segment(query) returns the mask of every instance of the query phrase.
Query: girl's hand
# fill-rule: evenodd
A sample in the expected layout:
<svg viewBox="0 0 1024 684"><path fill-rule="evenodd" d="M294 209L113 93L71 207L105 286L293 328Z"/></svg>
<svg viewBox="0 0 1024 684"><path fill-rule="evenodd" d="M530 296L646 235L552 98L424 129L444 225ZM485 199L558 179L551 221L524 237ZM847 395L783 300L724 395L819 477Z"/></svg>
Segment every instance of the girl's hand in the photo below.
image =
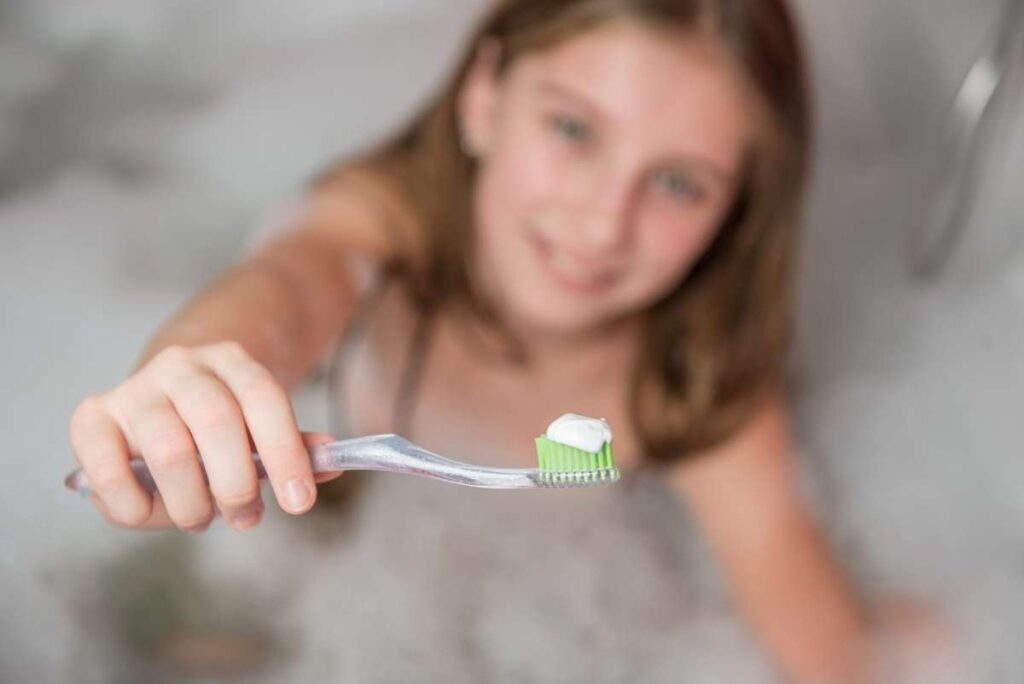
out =
<svg viewBox="0 0 1024 684"><path fill-rule="evenodd" d="M194 533L207 529L217 509L236 530L252 528L260 521L264 508L251 452L259 452L280 506L293 515L309 511L316 498L315 482L335 478L336 473L314 479L306 447L334 439L328 435L299 432L287 393L264 366L254 361L239 343L225 342L199 347L170 346L159 353L149 363L111 391L84 399L74 412L70 424L70 441L75 458L84 470L93 489L93 502L111 523L130 528L160 528L174 526ZM133 477L128 460L134 457L145 460L159 491L150 495ZM206 469L209 485L205 482L199 460Z"/></svg>

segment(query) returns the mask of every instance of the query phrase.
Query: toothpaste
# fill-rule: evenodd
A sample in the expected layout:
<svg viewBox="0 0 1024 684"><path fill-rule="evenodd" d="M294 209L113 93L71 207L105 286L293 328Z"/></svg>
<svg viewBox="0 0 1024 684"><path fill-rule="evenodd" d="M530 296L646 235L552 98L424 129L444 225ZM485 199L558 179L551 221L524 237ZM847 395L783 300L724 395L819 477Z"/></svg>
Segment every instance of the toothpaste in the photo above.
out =
<svg viewBox="0 0 1024 684"><path fill-rule="evenodd" d="M613 437L610 425L603 418L597 419L570 413L561 416L551 423L547 430L546 437L552 441L592 453L600 452L605 443L610 443Z"/></svg>

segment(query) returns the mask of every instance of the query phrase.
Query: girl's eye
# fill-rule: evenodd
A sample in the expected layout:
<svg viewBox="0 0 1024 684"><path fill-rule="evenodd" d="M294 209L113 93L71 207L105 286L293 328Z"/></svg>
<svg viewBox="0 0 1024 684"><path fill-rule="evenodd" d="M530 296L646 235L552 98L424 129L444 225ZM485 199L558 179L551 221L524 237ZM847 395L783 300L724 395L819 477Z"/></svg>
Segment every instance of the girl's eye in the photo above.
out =
<svg viewBox="0 0 1024 684"><path fill-rule="evenodd" d="M656 181L659 187L673 197L682 201L693 202L699 201L703 198L705 193L702 188L683 174L678 172L666 170L656 174Z"/></svg>
<svg viewBox="0 0 1024 684"><path fill-rule="evenodd" d="M557 132L567 139L573 142L586 142L590 137L590 132L586 124L578 119L569 116L559 115L555 115L551 117L551 124Z"/></svg>

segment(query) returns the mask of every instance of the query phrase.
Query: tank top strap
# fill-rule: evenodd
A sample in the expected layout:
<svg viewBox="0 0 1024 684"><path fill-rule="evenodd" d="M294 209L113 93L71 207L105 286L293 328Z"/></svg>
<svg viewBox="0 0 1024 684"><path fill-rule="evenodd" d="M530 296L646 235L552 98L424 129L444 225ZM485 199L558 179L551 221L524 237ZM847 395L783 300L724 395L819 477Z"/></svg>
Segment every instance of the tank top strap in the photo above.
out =
<svg viewBox="0 0 1024 684"><path fill-rule="evenodd" d="M386 291L386 281L380 278L359 300L347 326L339 337L332 352L328 369L326 387L331 433L339 439L346 439L358 436L353 429L345 401L353 362L361 342L365 342L373 317Z"/></svg>
<svg viewBox="0 0 1024 684"><path fill-rule="evenodd" d="M336 343L328 365L326 387L332 434L341 439L362 436L359 428L353 425L350 417L351 409L350 394L354 363L363 345L370 344L370 331L389 288L396 285L394 278L379 278L360 300L349 324ZM431 337L430 317L417 315L409 341L404 351L400 376L388 413L392 430L411 439L416 396L424 368Z"/></svg>

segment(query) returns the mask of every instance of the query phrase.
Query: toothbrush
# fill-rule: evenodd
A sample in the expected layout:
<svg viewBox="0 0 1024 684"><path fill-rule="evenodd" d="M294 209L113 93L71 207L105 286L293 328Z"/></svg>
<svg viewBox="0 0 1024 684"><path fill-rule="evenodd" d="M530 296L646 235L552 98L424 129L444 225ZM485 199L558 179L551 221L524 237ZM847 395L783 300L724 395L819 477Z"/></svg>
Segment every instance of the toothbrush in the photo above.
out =
<svg viewBox="0 0 1024 684"><path fill-rule="evenodd" d="M313 473L337 472L343 470L373 470L425 476L456 484L482 488L505 489L580 487L613 483L619 479L620 473L613 461L610 430L605 421L567 414L554 422L546 435L537 438L539 467L535 469L517 469L486 467L453 460L427 450L398 435L384 434L337 441L315 446L309 450ZM92 493L83 469L76 469L65 478L65 487L86 497ZM156 485L144 461L135 459L129 464L137 480L147 491L156 492ZM253 455L259 479L265 479L267 475L258 454ZM588 427L587 420L600 425Z"/></svg>

